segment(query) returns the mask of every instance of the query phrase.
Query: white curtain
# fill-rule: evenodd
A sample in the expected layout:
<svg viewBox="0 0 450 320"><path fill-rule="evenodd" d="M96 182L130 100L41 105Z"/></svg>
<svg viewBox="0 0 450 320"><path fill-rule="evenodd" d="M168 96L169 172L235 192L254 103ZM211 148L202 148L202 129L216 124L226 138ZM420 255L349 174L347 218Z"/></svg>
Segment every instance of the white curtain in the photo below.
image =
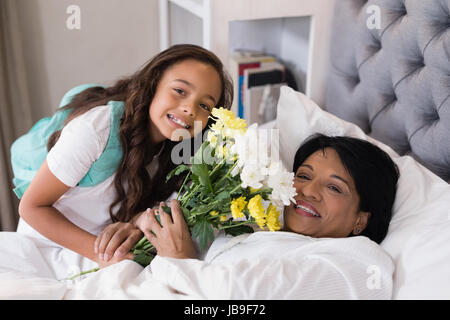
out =
<svg viewBox="0 0 450 320"><path fill-rule="evenodd" d="M28 90L26 82L26 77L20 23L18 16L16 0L0 0L0 231L15 231L18 220L18 200L12 191L12 172L10 160L10 149L12 142L27 131L32 125L32 116Z"/></svg>

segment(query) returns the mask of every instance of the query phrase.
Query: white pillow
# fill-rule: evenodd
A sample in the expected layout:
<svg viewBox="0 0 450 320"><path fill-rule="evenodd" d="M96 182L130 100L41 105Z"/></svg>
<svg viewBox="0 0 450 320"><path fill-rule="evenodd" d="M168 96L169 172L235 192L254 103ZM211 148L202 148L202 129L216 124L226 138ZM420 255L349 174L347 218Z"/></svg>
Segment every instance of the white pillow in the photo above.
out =
<svg viewBox="0 0 450 320"><path fill-rule="evenodd" d="M296 151L304 139L315 133L321 133L333 136L350 136L370 141L388 153L399 167L400 175L393 211L393 215L387 235L381 245L392 257L395 263L393 299L450 299L450 185L414 160L409 156L400 156L386 145L368 136L356 125L341 119L323 110L312 101L304 95L286 86L281 88L280 97L278 103L277 118L274 124L274 128L279 129L280 157L288 169L292 170L294 156Z"/></svg>

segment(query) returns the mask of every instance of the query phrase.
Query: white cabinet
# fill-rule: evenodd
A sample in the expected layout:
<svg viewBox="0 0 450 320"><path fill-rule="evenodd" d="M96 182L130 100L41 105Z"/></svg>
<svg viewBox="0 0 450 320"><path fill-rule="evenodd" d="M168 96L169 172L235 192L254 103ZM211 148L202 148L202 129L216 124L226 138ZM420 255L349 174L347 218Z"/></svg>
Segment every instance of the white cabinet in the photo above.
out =
<svg viewBox="0 0 450 320"><path fill-rule="evenodd" d="M159 0L161 33L160 44L162 50L175 43L194 43L211 50L228 66L228 56L235 49L243 49L262 50L279 58L293 71L300 89L322 107L325 100L327 73L329 66L329 46L331 38L331 29L335 0Z"/></svg>

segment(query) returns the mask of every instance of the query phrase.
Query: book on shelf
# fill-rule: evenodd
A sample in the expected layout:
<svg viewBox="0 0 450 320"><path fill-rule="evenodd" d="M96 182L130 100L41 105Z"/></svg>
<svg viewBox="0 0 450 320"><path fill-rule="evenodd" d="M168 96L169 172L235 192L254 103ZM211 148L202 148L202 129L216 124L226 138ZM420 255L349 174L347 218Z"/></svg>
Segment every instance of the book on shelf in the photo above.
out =
<svg viewBox="0 0 450 320"><path fill-rule="evenodd" d="M259 86L269 84L274 84L278 83L285 82L285 66L277 61L269 63L262 66L246 69L244 71L243 82L244 96L245 94L245 90L255 86Z"/></svg>
<svg viewBox="0 0 450 320"><path fill-rule="evenodd" d="M250 88L246 91L245 98L245 119L249 125L255 123L262 124L276 119L277 111L277 106L279 98L280 92L280 88L287 83L278 83L276 84L268 84L260 86L254 86Z"/></svg>
<svg viewBox="0 0 450 320"><path fill-rule="evenodd" d="M232 78L234 86L234 97L232 106L232 110L238 117L244 118L244 110L242 90L244 81L244 71L248 69L255 68L264 67L271 63L276 62L276 58L273 56L265 54L260 52L248 51L238 51L231 54L229 60L229 72Z"/></svg>
<svg viewBox="0 0 450 320"><path fill-rule="evenodd" d="M280 87L287 84L286 81L286 67L282 64L276 61L257 68L247 69L244 72L244 82L241 94L243 98L244 119L247 119L248 124L257 123L261 124L276 119L276 114L277 104L279 96Z"/></svg>

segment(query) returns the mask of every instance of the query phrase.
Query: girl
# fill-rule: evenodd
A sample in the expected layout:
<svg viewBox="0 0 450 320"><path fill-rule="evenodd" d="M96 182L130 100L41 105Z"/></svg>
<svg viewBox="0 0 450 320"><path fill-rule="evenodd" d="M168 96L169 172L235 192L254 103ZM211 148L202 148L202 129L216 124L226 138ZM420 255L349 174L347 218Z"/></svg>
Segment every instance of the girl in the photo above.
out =
<svg viewBox="0 0 450 320"><path fill-rule="evenodd" d="M78 93L64 109L72 109L63 129L52 134L48 142L48 155L23 195L19 207L20 221L18 231L34 238L41 248L47 248L44 257L52 267L55 278L62 278L74 273L68 265L77 264L81 270L98 264L101 268L126 258L134 258L127 252L144 234L134 226L134 222L145 209L154 206L178 189L181 177L174 178L166 184L166 175L175 167L170 158L172 149L179 140L173 135L176 129L188 130L191 136L201 133L194 131L194 121L200 121L202 130L206 129L212 108L217 106L230 107L232 100L232 84L223 69L223 65L213 53L195 45L176 45L158 54L133 76L118 81L110 88L93 87ZM110 152L107 156L117 160L117 169L109 178L92 187L77 186L104 153L109 152L113 134L118 135L120 152ZM117 128L113 126L111 101L124 102L123 115ZM108 225L100 237L95 237ZM104 168L95 168L101 172Z"/></svg>

